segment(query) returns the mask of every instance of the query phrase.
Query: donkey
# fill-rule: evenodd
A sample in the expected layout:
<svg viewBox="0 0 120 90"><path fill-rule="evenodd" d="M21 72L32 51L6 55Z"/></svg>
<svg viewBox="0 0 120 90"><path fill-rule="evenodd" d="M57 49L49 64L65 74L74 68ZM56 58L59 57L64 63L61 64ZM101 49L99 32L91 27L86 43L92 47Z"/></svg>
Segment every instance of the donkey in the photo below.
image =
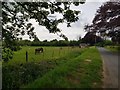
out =
<svg viewBox="0 0 120 90"><path fill-rule="evenodd" d="M35 50L35 54L39 53L43 53L43 48L36 48Z"/></svg>

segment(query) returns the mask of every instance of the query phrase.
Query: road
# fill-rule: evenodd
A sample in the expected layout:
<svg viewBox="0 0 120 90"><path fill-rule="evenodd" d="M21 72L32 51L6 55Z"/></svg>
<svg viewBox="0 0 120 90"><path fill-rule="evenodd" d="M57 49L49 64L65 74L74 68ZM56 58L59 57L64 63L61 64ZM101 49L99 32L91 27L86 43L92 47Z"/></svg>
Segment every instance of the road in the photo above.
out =
<svg viewBox="0 0 120 90"><path fill-rule="evenodd" d="M100 47L98 47L98 49L101 55L103 62L103 74L104 78L103 81L104 83L103 88L118 88L118 57L119 57L118 53L115 53L111 52L104 48Z"/></svg>
<svg viewBox="0 0 120 90"><path fill-rule="evenodd" d="M2 50L0 45L0 90L2 90L2 60L1 62L2 58Z"/></svg>

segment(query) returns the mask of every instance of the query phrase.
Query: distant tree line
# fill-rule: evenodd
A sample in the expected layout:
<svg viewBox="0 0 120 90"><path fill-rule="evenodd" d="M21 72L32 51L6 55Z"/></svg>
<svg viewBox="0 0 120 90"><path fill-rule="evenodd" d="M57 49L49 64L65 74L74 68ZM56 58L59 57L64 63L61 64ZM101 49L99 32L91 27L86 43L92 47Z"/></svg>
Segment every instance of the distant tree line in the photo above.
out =
<svg viewBox="0 0 120 90"><path fill-rule="evenodd" d="M77 46L83 41L81 40L72 40L68 41L64 40L60 40L54 39L55 40L47 41L48 40L40 41L36 41L32 40L34 41L26 40L19 40L17 41L20 46Z"/></svg>
<svg viewBox="0 0 120 90"><path fill-rule="evenodd" d="M21 48L18 46L78 46L82 43L85 43L90 45L91 46L96 45L100 46L109 45L113 45L112 41L108 40L104 40L99 36L92 34L94 33L88 32L82 39L80 36L79 40L60 40L54 39L50 41L46 40L40 41L37 37L32 41L26 39L26 40L19 39L14 42L16 42L13 47L12 50L15 51L19 50ZM3 44L5 44L4 41Z"/></svg>

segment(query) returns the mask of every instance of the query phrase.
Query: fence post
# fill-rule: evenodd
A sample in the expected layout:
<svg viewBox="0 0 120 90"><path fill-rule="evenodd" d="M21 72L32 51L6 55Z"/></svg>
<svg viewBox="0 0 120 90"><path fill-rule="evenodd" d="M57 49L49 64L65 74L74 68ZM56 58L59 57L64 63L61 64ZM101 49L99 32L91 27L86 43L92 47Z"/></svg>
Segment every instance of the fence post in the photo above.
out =
<svg viewBox="0 0 120 90"><path fill-rule="evenodd" d="M60 55L60 48L59 50L59 57Z"/></svg>
<svg viewBox="0 0 120 90"><path fill-rule="evenodd" d="M43 53L43 60L44 58L44 51Z"/></svg>
<svg viewBox="0 0 120 90"><path fill-rule="evenodd" d="M26 62L28 62L28 52L26 50Z"/></svg>
<svg viewBox="0 0 120 90"><path fill-rule="evenodd" d="M54 51L53 49L52 58L54 57Z"/></svg>
<svg viewBox="0 0 120 90"><path fill-rule="evenodd" d="M64 56L65 54L65 48L64 50Z"/></svg>
<svg viewBox="0 0 120 90"><path fill-rule="evenodd" d="M69 45L68 47L68 53L69 51Z"/></svg>

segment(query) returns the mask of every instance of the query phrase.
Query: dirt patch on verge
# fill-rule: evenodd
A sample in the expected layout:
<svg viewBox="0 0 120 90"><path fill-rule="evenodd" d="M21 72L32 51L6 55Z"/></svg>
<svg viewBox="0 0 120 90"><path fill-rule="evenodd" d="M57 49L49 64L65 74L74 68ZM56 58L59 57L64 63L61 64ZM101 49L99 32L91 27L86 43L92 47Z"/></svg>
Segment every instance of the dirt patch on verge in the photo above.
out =
<svg viewBox="0 0 120 90"><path fill-rule="evenodd" d="M67 77L68 82L75 84L81 83L80 82L80 76L76 75L77 76L69 75Z"/></svg>

